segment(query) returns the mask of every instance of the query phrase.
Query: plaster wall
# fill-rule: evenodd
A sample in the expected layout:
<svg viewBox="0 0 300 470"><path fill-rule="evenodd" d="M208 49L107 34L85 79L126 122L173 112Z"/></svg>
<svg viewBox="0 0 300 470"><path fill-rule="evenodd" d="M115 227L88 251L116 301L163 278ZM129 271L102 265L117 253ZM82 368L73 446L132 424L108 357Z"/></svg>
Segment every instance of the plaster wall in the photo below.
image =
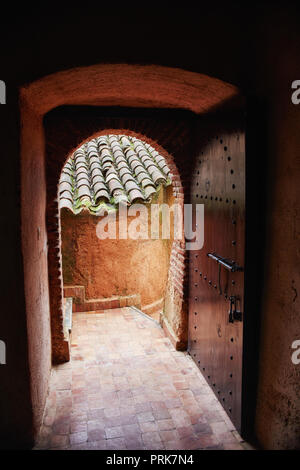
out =
<svg viewBox="0 0 300 470"><path fill-rule="evenodd" d="M164 299L168 274L170 253L172 242L172 238L164 240L161 233L162 227L162 221L160 217L160 238L156 240L150 238L151 214L151 205L146 205L147 213L148 235L149 239L142 239L136 240L130 239L127 231L127 239L119 239L119 212L116 212L116 239L110 239L100 240L97 235L97 226L103 217L94 216L86 212L75 215L67 210L61 210L62 263L64 286L84 286L86 300L138 295L140 302L139 307L146 313L153 314L164 307ZM158 198L152 204L172 203L172 187L161 188ZM128 216L126 221L129 228L136 217ZM157 308L150 308L153 303L157 304ZM173 230L171 225L171 236Z"/></svg>

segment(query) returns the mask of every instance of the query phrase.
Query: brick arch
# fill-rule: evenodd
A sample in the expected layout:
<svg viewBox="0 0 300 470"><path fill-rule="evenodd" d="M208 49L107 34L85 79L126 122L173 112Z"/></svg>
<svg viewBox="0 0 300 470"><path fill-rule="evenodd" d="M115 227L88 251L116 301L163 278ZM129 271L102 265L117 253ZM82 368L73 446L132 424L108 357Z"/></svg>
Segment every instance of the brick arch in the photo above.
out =
<svg viewBox="0 0 300 470"><path fill-rule="evenodd" d="M86 67L80 67L51 74L22 87L20 93L22 104L27 104L37 115L42 116L52 109L64 105L79 105L83 104L97 106L135 106L153 108L189 109L197 114L204 114L225 106L230 108L240 106L243 99L237 87L214 77L177 68L154 65L104 64L99 64Z"/></svg>
<svg viewBox="0 0 300 470"><path fill-rule="evenodd" d="M72 144L72 139L66 143L65 154L62 146L56 148L52 145L48 155L50 163L46 177L47 187L47 208L46 213L48 240L49 293L50 299L50 313L52 337L52 355L53 363L60 363L69 360L69 345L64 336L63 325L63 291L60 217L58 203L57 186L62 169L68 159L80 146L94 138L102 135L113 134L117 135L122 134L133 136L149 144L164 157L170 169L172 176L172 191L175 203L183 207L184 199L184 192L180 174L172 155L156 141L142 133L131 129L121 129L109 128L98 131L89 136L82 136L79 129L76 138L81 135L82 139L80 143ZM185 288L187 284L186 256L184 239L172 241L166 296L171 290L176 292L177 314L183 318L178 319L180 333L179 337L165 318L162 323L166 332L176 347L181 349L185 348L186 309L182 309L182 305L186 305L187 301ZM168 303L173 303L174 299L168 298Z"/></svg>

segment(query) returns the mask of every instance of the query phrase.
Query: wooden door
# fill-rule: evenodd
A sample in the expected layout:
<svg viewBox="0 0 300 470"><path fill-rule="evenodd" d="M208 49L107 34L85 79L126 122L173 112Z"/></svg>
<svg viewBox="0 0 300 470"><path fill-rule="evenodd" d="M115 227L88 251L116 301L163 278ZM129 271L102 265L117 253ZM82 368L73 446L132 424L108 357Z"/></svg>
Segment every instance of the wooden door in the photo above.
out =
<svg viewBox="0 0 300 470"><path fill-rule="evenodd" d="M245 136L241 125L226 121L223 126L207 126L202 144L199 146L191 183L191 204L204 204L204 245L200 251L190 251L189 296L189 340L188 351L238 430L241 431L242 401L244 292L245 228Z"/></svg>

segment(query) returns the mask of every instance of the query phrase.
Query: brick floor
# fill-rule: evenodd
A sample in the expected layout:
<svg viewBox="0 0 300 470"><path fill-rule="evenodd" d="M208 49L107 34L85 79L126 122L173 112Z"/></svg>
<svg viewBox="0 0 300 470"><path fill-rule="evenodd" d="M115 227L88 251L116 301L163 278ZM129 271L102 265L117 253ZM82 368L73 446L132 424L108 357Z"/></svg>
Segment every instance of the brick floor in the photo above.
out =
<svg viewBox="0 0 300 470"><path fill-rule="evenodd" d="M90 449L131 450L146 449L150 450L235 449L244 449L247 445L243 442L194 363L186 353L176 351L160 327L154 322L132 308L122 308L90 314L75 313L73 319L71 362L53 368L50 383L43 424L35 449Z"/></svg>

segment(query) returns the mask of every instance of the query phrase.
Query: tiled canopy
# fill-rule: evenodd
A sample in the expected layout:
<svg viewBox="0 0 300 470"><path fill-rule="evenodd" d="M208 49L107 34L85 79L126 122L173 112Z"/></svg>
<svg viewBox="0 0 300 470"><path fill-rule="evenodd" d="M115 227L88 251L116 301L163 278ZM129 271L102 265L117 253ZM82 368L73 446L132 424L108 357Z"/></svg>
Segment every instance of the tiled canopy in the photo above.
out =
<svg viewBox="0 0 300 470"><path fill-rule="evenodd" d="M63 168L59 183L59 208L65 207L77 214L84 208L95 214L99 211L104 204L114 206L123 203L128 205L138 202L150 202L162 185L166 186L171 183L171 174L164 158L150 145L134 137L122 135L106 135L91 140L80 147L68 160Z"/></svg>

